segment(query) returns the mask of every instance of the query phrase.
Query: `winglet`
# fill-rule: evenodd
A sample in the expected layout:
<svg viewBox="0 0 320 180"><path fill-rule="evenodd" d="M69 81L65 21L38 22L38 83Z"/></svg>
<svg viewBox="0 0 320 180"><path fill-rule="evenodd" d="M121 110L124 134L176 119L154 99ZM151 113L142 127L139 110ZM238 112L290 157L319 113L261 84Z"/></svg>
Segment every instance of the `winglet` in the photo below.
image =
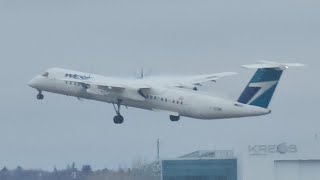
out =
<svg viewBox="0 0 320 180"><path fill-rule="evenodd" d="M298 63L282 63L266 61L261 60L263 61L258 61L261 63L257 64L244 65L241 67L252 69L270 68L278 68L282 70L288 69L290 67L300 67L304 66L304 64Z"/></svg>

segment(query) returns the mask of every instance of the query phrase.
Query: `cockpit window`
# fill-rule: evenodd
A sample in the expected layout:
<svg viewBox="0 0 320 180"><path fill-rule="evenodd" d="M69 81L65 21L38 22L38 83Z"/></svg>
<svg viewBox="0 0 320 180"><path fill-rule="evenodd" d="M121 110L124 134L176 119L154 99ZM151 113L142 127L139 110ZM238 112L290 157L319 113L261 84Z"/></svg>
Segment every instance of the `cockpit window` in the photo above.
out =
<svg viewBox="0 0 320 180"><path fill-rule="evenodd" d="M46 72L41 76L46 77L50 76L49 75L49 74L50 73Z"/></svg>

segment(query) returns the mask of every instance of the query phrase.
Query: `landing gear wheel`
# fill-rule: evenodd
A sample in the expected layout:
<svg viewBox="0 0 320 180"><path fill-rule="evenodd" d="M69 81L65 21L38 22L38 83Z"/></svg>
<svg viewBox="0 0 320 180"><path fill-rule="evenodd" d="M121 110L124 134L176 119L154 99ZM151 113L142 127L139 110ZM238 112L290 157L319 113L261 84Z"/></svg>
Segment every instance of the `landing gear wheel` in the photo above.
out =
<svg viewBox="0 0 320 180"><path fill-rule="evenodd" d="M180 116L176 116L170 115L170 120L174 122L175 122L180 120Z"/></svg>
<svg viewBox="0 0 320 180"><path fill-rule="evenodd" d="M40 100L44 99L44 95L40 93L37 95L37 99Z"/></svg>
<svg viewBox="0 0 320 180"><path fill-rule="evenodd" d="M123 116L121 116L120 112L121 104L122 100L120 99L118 99L116 104L116 106L114 102L113 104L114 108L117 115L113 118L114 123L117 124L122 124L124 120Z"/></svg>
<svg viewBox="0 0 320 180"><path fill-rule="evenodd" d="M113 120L115 124L122 124L124 120L123 116L119 115L118 115L114 117Z"/></svg>

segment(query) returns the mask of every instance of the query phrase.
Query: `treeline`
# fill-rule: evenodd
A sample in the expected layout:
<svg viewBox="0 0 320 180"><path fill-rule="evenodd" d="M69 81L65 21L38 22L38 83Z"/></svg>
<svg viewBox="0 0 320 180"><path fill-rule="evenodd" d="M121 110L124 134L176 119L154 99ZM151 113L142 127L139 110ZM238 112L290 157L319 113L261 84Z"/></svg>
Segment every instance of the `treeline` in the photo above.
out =
<svg viewBox="0 0 320 180"><path fill-rule="evenodd" d="M158 163L156 163L134 167L126 169L119 168L118 170L113 170L105 169L93 171L90 165L86 165L82 166L81 170L77 169L74 163L65 169L61 170L56 169L55 167L53 171L33 170L26 170L19 166L15 170L10 170L4 167L0 170L0 180L160 180L160 169Z"/></svg>

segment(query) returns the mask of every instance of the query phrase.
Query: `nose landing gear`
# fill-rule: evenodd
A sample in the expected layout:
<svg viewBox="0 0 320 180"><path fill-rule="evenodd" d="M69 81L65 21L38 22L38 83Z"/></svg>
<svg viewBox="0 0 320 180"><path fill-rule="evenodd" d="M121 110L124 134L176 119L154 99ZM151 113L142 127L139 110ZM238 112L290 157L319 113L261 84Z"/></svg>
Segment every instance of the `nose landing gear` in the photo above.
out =
<svg viewBox="0 0 320 180"><path fill-rule="evenodd" d="M36 97L37 97L38 100L43 100L44 98L44 96L40 90L39 92Z"/></svg>
<svg viewBox="0 0 320 180"><path fill-rule="evenodd" d="M121 102L123 101L119 99L118 100L116 104L114 103L112 103L114 108L114 111L115 109L117 115L115 116L114 116L113 120L115 124L122 124L124 120L123 116L120 114Z"/></svg>
<svg viewBox="0 0 320 180"><path fill-rule="evenodd" d="M176 116L170 115L170 120L174 122L175 122L180 120L180 116Z"/></svg>

